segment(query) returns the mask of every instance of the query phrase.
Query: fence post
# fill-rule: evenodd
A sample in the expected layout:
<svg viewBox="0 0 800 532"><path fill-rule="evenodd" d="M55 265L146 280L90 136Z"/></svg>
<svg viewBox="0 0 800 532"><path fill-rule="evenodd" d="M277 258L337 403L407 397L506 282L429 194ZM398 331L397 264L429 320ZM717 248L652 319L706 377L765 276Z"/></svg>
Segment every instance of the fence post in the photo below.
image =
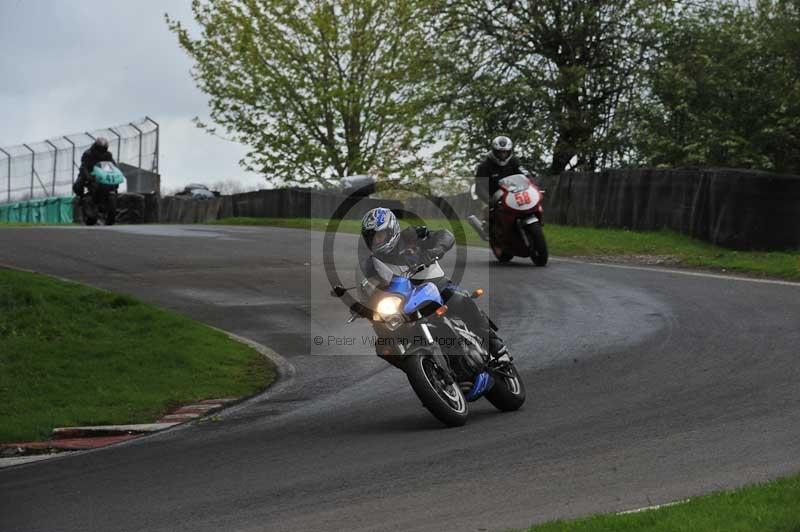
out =
<svg viewBox="0 0 800 532"><path fill-rule="evenodd" d="M109 130L110 131L118 137L118 146L117 162L118 164L121 160L121 140L122 138L120 134L116 132L113 128L108 128Z"/></svg>
<svg viewBox="0 0 800 532"><path fill-rule="evenodd" d="M7 159L8 159L7 164L8 171L7 182L7 202L10 203L11 201L11 156L8 152L1 148L0 147L0 152L6 155Z"/></svg>
<svg viewBox="0 0 800 532"><path fill-rule="evenodd" d="M142 149L143 135L143 131L139 128L132 122L128 124L135 129L139 134L139 141L138 162L138 166L141 170L142 166Z"/></svg>
<svg viewBox="0 0 800 532"><path fill-rule="evenodd" d="M31 165L31 175L30 194L30 198L28 199L33 199L34 195L34 187L35 165L35 151L26 144L23 144L24 147L28 149L31 153L32 160Z"/></svg>
<svg viewBox="0 0 800 532"><path fill-rule="evenodd" d="M155 124L156 128L156 143L154 161L154 166L152 170L156 173L160 172L158 171L159 160L159 152L160 132L160 128L159 124L150 117L146 116L145 120L149 121L154 124Z"/></svg>
<svg viewBox="0 0 800 532"><path fill-rule="evenodd" d="M54 150L54 155L53 174L51 190L51 196L55 196L56 177L57 167L57 160L58 148L49 140L45 140L46 143L51 146Z"/></svg>
<svg viewBox="0 0 800 532"><path fill-rule="evenodd" d="M74 174L71 172L73 172L76 165L75 162L75 147L76 149L75 143L70 140L67 136L63 136L63 137L72 147L72 165L70 169L70 175L72 184L74 184L75 180Z"/></svg>

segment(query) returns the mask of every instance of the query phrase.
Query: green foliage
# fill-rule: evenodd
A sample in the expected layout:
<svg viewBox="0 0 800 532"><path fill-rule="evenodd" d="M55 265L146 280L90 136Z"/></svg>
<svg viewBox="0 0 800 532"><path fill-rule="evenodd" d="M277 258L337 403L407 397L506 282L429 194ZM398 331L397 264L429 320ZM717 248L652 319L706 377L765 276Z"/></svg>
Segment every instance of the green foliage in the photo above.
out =
<svg viewBox="0 0 800 532"><path fill-rule="evenodd" d="M647 54L655 44L661 25L671 12L672 1L666 0L616 0L605 2L590 2L583 0L544 0L529 2L467 0L451 3L446 7L442 58L447 67L455 96L449 102L451 124L450 155L466 160L496 134L507 134L517 141L522 159L537 171L555 173L576 167L589 170L621 163L626 160L628 112L638 101Z"/></svg>
<svg viewBox="0 0 800 532"><path fill-rule="evenodd" d="M461 190L492 137L503 133L513 137L523 164L538 174L626 166L714 165L800 173L800 6L797 0L714 0L705 3L688 0L537 0L327 0L294 2L289 0L193 0L193 14L201 33L195 37L179 22L166 17L180 44L195 61L194 76L199 87L209 95L212 120L251 149L242 164L288 184L330 185L333 178L364 172L415 183L437 192Z"/></svg>
<svg viewBox="0 0 800 532"><path fill-rule="evenodd" d="M251 147L243 166L290 184L329 185L332 178L366 172L397 175L409 174L419 165L418 152L432 140L430 130L433 114L427 87L432 75L432 52L425 29L426 4L417 0L355 0L300 2L289 0L239 0L202 2L193 0L193 14L203 33L194 38L178 20L166 19L184 49L195 61L194 77L199 87L210 96L211 118L237 140ZM200 124L213 132L215 128Z"/></svg>
<svg viewBox="0 0 800 532"><path fill-rule="evenodd" d="M653 62L648 77L649 99L640 111L636 144L645 163L660 166L700 165L762 169L790 173L800 172L800 13L797 2L761 0L755 6L716 1L684 10L676 21L664 29L662 49Z"/></svg>

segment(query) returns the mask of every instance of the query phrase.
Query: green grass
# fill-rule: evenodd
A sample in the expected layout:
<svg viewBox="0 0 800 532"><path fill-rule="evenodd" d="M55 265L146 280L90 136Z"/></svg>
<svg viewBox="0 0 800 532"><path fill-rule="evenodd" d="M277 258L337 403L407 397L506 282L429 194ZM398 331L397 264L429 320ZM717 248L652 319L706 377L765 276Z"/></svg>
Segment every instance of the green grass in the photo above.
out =
<svg viewBox="0 0 800 532"><path fill-rule="evenodd" d="M610 257L621 258L635 256L654 256L669 257L673 263L680 266L746 273L763 276L800 280L800 253L739 251L716 246L670 231L639 232L616 229L604 229L546 224L545 231L551 255L563 257ZM214 223L229 225L271 226L319 230L325 230L329 221L322 219L233 218L226 218ZM465 243L470 245L486 246L465 222L464 227ZM358 220L343 220L338 231L358 233L361 227ZM434 219L425 221L430 228L450 227L447 220Z"/></svg>
<svg viewBox="0 0 800 532"><path fill-rule="evenodd" d="M625 515L598 515L571 521L555 521L530 528L528 532L625 532L629 531L662 532L684 531L689 532L746 532L796 532L800 531L800 475L726 492L715 493L672 506Z"/></svg>
<svg viewBox="0 0 800 532"><path fill-rule="evenodd" d="M150 422L173 407L201 399L244 396L264 388L276 376L272 364L256 351L230 339L223 333L169 311L156 308L128 297L29 273L0 269L0 443L47 438L54 427Z"/></svg>

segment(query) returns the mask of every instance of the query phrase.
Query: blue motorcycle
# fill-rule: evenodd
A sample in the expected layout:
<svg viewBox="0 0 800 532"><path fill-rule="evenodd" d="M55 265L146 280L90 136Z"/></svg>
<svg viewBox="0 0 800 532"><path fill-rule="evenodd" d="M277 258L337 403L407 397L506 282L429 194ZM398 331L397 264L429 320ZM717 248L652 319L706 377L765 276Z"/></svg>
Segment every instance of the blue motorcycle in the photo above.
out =
<svg viewBox="0 0 800 532"><path fill-rule="evenodd" d="M377 277L366 278L358 284L364 303L357 301L350 306L352 313L349 323L358 318L370 319L376 334L376 351L378 356L405 372L411 386L423 404L438 420L449 426L463 426L468 420L468 403L484 397L500 411L513 411L519 409L525 401L525 387L510 357L505 356L494 361L485 348L482 339L468 328L464 321L447 313L448 308L435 284L431 282L413 283L411 278L429 267L440 268L436 261L403 269L372 257ZM339 286L334 288L332 295L340 297L348 290ZM484 292L479 289L472 293L473 299L481 296Z"/></svg>

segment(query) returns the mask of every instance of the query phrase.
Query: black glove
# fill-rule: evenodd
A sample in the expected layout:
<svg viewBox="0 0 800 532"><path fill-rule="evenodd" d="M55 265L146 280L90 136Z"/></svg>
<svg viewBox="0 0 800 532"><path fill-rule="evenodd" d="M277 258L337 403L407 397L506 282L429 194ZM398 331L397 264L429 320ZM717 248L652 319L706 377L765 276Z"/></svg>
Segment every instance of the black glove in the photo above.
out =
<svg viewBox="0 0 800 532"><path fill-rule="evenodd" d="M431 248L422 250L422 255L423 259L426 264L430 264L439 259L443 256L445 252L440 248L440 247L436 246Z"/></svg>

